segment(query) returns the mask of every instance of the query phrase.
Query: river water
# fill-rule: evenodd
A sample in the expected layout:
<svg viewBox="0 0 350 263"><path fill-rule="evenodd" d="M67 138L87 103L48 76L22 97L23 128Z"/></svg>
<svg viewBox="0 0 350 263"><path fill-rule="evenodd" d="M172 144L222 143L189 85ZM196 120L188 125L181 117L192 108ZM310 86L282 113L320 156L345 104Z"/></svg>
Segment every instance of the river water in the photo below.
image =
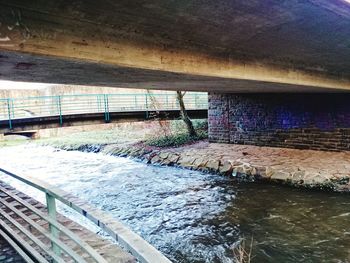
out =
<svg viewBox="0 0 350 263"><path fill-rule="evenodd" d="M90 153L60 151L50 147L40 147L31 144L0 149L0 166L5 167L16 173L25 173L39 178L74 194L109 213L130 227L175 262L183 263L192 262L233 262L232 249L240 239L245 238L248 245L253 240L252 254L254 262L350 262L350 196L330 193L312 192L279 186L254 183L237 183L226 177L204 174L198 172L169 167L157 167L127 159ZM8 182L29 194L38 195L34 191L1 175L0 179Z"/></svg>

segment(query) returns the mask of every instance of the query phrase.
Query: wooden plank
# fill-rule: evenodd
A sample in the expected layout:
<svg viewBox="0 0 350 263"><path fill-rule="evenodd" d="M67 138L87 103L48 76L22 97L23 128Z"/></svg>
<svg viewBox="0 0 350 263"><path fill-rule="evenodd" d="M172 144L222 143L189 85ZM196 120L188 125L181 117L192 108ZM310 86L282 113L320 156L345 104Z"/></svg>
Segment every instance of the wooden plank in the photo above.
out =
<svg viewBox="0 0 350 263"><path fill-rule="evenodd" d="M31 255L40 263L49 263L43 256L34 249L32 248L30 244L28 244L25 240L15 233L14 232L11 227L8 226L4 221L0 219L0 227L4 229L9 235L10 233L13 239L18 241L28 252Z"/></svg>
<svg viewBox="0 0 350 263"><path fill-rule="evenodd" d="M4 193L12 198L17 202L21 204L34 213L43 219L47 222L52 224L54 226L60 231L67 236L76 243L84 250L94 258L97 262L106 263L108 262L96 251L88 244L71 231L57 221L54 221L43 213L41 211L22 199L17 196L6 190L2 187L0 185L0 191Z"/></svg>
<svg viewBox="0 0 350 263"><path fill-rule="evenodd" d="M52 250L48 247L41 241L27 230L22 226L15 220L6 214L5 211L0 208L0 212L3 217L5 218L13 225L22 233L34 242L39 247L46 253L56 261L59 263L64 263L64 262L61 258L57 257L57 255L51 251Z"/></svg>
<svg viewBox="0 0 350 263"><path fill-rule="evenodd" d="M46 229L45 229L32 220L14 207L14 205L8 203L1 200L0 201L0 202L10 209L29 224L31 226L41 233L43 235L50 240L56 245L63 250L76 261L79 262L86 262L83 258L67 246L61 241L54 236L48 233L47 233Z"/></svg>
<svg viewBox="0 0 350 263"><path fill-rule="evenodd" d="M28 263L34 263L34 262L19 246L4 232L0 229L0 236L1 236L11 245L13 249L15 249L17 253L21 256L24 261Z"/></svg>

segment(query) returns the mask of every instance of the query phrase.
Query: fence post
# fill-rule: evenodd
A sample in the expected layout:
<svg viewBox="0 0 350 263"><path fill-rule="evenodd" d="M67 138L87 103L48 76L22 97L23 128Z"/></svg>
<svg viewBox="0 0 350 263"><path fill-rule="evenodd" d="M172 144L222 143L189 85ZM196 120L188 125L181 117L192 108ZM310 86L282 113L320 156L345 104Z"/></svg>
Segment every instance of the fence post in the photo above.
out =
<svg viewBox="0 0 350 263"><path fill-rule="evenodd" d="M61 100L61 96L57 96L57 107L59 114L59 118L60 126L64 125L63 124L62 109Z"/></svg>
<svg viewBox="0 0 350 263"><path fill-rule="evenodd" d="M48 214L51 219L55 221L57 220L56 215L56 203L55 198L51 195L47 193L46 194L46 199ZM57 238L58 240L59 236L59 230L54 227L53 225L49 224L50 231L53 237ZM51 242L52 248L55 254L57 254L59 257L61 254L61 252L59 247L53 242Z"/></svg>
<svg viewBox="0 0 350 263"><path fill-rule="evenodd" d="M98 96L96 97L97 101L97 111L100 112L101 110L101 99L99 94L95 96Z"/></svg>
<svg viewBox="0 0 350 263"><path fill-rule="evenodd" d="M146 111L145 112L146 118L147 120L149 115L148 112L148 94L145 94L145 107Z"/></svg>
<svg viewBox="0 0 350 263"><path fill-rule="evenodd" d="M12 115L13 120L15 117L14 101L15 100L11 99L11 103Z"/></svg>
<svg viewBox="0 0 350 263"><path fill-rule="evenodd" d="M108 99L108 95L106 94L104 94L104 101L105 117L105 122L109 122L110 120L109 108Z"/></svg>
<svg viewBox="0 0 350 263"><path fill-rule="evenodd" d="M9 127L11 131L12 129L12 125L11 112L11 108L10 104L12 100L9 98L7 100L8 115Z"/></svg>
<svg viewBox="0 0 350 263"><path fill-rule="evenodd" d="M169 105L168 94L166 94L166 109L170 110L169 109Z"/></svg>

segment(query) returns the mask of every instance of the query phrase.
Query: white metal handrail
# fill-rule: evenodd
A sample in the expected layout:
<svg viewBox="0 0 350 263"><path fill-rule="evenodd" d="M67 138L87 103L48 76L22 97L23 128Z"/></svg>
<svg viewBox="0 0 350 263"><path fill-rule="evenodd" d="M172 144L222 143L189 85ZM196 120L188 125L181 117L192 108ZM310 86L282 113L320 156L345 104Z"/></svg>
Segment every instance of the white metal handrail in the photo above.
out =
<svg viewBox="0 0 350 263"><path fill-rule="evenodd" d="M75 262L85 262L85 260L60 241L57 234L61 232L75 242L97 262L105 262L107 261L85 242L69 230L64 226L57 222L56 217L56 199L76 211L80 214L89 219L112 237L116 241L124 247L142 263L170 263L171 261L142 238L106 213L92 207L83 201L47 183L32 177L25 175L19 176L4 169L0 168L0 172L16 179L45 193L48 212L48 216L21 198L4 189L0 189L2 192L27 208L32 212L49 223L50 227L50 233L37 224L27 216L12 205L7 203L5 199L0 199L0 202L14 213L21 217L29 224L51 241L51 247L52 251L46 250L47 254L57 262L63 262L60 257L62 251L71 257ZM45 245L40 240L36 240L31 233L21 228L21 226L16 224L11 217L5 214L5 211L0 208L0 211L8 221L15 225L21 232L43 249L45 249ZM48 262L43 260L34 252L32 255L40 262ZM7 227L5 223L0 221L0 226Z"/></svg>

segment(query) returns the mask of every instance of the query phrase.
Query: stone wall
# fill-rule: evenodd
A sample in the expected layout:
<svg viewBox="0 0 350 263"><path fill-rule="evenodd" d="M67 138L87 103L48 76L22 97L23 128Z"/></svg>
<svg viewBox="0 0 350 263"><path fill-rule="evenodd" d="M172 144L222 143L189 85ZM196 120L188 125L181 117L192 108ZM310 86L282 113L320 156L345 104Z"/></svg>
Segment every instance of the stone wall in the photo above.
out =
<svg viewBox="0 0 350 263"><path fill-rule="evenodd" d="M350 150L350 94L221 94L209 93L209 139L213 142L228 142L238 144L244 144L320 150Z"/></svg>

